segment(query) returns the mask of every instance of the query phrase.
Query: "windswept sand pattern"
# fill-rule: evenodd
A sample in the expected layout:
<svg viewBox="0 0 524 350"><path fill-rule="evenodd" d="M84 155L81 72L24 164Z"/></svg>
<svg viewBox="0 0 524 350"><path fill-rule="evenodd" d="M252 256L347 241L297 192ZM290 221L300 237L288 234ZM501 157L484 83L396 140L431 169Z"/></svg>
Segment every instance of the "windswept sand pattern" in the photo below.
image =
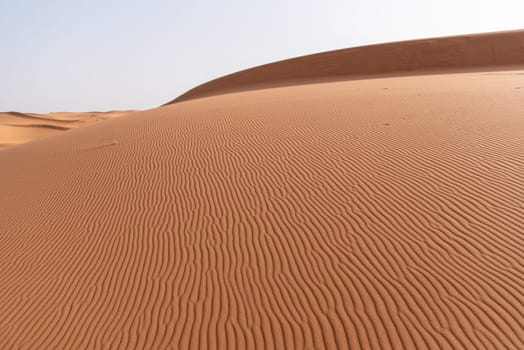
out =
<svg viewBox="0 0 524 350"><path fill-rule="evenodd" d="M0 152L0 282L0 348L47 349L109 348L180 349L194 348L367 349L524 349L524 102L524 76L470 73L337 82L253 91L189 101L104 122Z"/></svg>

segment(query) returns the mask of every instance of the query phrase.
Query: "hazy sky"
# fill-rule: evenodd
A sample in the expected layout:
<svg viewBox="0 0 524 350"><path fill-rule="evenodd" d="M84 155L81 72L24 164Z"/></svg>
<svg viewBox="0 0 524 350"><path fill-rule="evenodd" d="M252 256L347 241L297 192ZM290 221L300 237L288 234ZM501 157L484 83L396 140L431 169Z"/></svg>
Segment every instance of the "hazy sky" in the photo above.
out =
<svg viewBox="0 0 524 350"><path fill-rule="evenodd" d="M29 112L74 111L151 108L167 102L195 85L228 73L277 60L317 52L379 42L445 35L524 28L524 0L442 0L438 1L396 0L357 1L353 0L260 0L256 1L240 0L172 0L127 1L107 0L0 0L0 111L15 110Z"/></svg>

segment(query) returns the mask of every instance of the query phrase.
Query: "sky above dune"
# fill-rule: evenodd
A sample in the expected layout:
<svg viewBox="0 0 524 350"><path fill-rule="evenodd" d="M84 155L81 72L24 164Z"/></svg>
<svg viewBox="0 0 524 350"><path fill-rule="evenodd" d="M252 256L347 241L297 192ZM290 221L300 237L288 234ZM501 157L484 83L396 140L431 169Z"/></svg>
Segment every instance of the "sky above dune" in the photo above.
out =
<svg viewBox="0 0 524 350"><path fill-rule="evenodd" d="M266 1L225 0L219 1L166 1L162 0L140 1L93 0L89 1L38 0L0 0L0 41L2 50L0 56L0 111L14 110L28 112L75 111L152 108L161 105L200 83L235 71L278 60L312 53L374 43L428 37L524 28L524 2L520 0L481 1L477 0L427 2L411 0L387 1L308 0Z"/></svg>

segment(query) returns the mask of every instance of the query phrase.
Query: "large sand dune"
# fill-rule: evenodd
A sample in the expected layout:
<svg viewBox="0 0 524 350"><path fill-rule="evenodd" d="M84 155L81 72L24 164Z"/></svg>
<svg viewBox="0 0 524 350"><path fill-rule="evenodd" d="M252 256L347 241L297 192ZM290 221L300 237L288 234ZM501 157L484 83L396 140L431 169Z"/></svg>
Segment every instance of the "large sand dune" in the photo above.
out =
<svg viewBox="0 0 524 350"><path fill-rule="evenodd" d="M94 124L0 151L0 348L54 349L105 348L185 349L189 348L524 349L524 70L503 70L499 67L478 72L419 75L317 83L239 92L191 100Z"/></svg>

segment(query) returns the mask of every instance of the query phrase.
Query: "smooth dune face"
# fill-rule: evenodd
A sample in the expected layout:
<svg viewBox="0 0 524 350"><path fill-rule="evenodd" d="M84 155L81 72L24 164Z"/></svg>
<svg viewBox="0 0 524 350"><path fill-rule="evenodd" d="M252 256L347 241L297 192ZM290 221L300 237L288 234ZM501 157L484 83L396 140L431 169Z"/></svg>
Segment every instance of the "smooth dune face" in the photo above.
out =
<svg viewBox="0 0 524 350"><path fill-rule="evenodd" d="M365 46L315 54L264 65L228 75L203 84L194 88L173 100L169 104L197 98L231 92L280 86L308 83L316 80L353 79L371 75L384 74L410 74L423 71L430 72L453 69L457 70L482 71L488 66L497 67L524 64L524 30L509 31L424 39Z"/></svg>
<svg viewBox="0 0 524 350"><path fill-rule="evenodd" d="M513 349L524 349L524 155L524 70L386 78L316 84L244 92L188 101L115 119L0 151L0 348L109 348L184 349L188 348Z"/></svg>
<svg viewBox="0 0 524 350"><path fill-rule="evenodd" d="M99 121L117 117L130 113L132 111L111 111L109 112L81 112L77 113L71 112L60 112L44 114L23 113L15 112L0 112L0 148L24 143L45 137L51 136L67 130L90 124Z"/></svg>

